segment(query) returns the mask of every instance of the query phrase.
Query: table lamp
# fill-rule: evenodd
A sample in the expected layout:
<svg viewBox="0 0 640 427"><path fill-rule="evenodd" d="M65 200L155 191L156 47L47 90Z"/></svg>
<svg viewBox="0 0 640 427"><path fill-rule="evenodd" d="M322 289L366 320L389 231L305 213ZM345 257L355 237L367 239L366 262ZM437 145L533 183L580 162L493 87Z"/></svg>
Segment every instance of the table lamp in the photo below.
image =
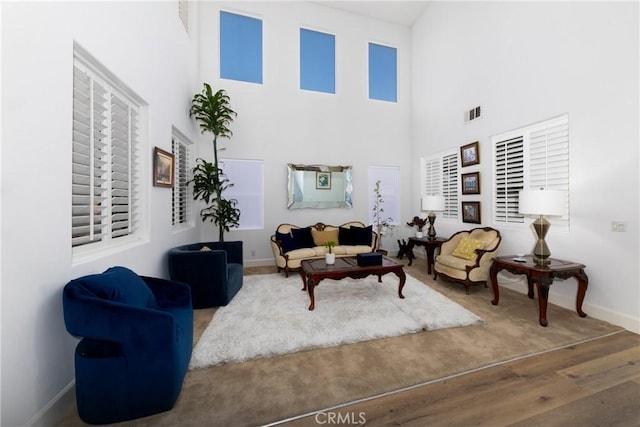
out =
<svg viewBox="0 0 640 427"><path fill-rule="evenodd" d="M428 214L429 228L427 236L428 236L428 240L434 241L436 237L436 232L434 226L436 216L435 211L445 211L445 200L444 196L439 196L431 195L422 197L421 202L421 210L431 212Z"/></svg>
<svg viewBox="0 0 640 427"><path fill-rule="evenodd" d="M550 251L545 241L545 237L550 227L550 223L545 216L562 216L565 212L567 196L567 192L558 190L541 190L521 190L519 193L519 213L525 215L535 215L539 217L532 223L538 238L533 250L534 260L535 264L544 266L549 264Z"/></svg>

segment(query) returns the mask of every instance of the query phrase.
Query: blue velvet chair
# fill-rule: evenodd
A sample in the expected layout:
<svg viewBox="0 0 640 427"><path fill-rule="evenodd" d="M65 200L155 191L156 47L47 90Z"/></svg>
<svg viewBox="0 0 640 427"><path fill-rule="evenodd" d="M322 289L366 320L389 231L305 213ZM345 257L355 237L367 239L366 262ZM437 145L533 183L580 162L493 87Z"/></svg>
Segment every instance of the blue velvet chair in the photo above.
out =
<svg viewBox="0 0 640 427"><path fill-rule="evenodd" d="M228 304L240 289L243 283L243 248L242 241L232 241L228 242L205 242L186 245L170 249L168 255L168 262L170 278L187 284L191 287L193 308L197 309L215 306L224 306Z"/></svg>
<svg viewBox="0 0 640 427"><path fill-rule="evenodd" d="M171 409L178 398L191 356L193 340L193 312L189 287L183 284L161 279L139 276L125 267L113 267L100 274L86 276L70 281L63 289L63 304L65 325L70 334L82 337L75 351L76 401L79 417L89 424L106 424L139 418Z"/></svg>

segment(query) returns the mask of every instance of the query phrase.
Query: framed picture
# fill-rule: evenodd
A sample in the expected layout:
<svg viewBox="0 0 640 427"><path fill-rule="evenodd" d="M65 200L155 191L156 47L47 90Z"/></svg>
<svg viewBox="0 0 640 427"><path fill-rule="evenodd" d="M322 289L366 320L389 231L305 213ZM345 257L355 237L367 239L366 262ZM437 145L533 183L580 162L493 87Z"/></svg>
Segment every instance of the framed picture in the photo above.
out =
<svg viewBox="0 0 640 427"><path fill-rule="evenodd" d="M462 202L462 216L463 222L470 223L474 223L481 224L481 215L480 202Z"/></svg>
<svg viewBox="0 0 640 427"><path fill-rule="evenodd" d="M465 145L460 148L460 152L461 160L462 167L478 164L480 163L479 152L479 142L475 140L475 142Z"/></svg>
<svg viewBox="0 0 640 427"><path fill-rule="evenodd" d="M174 184L174 167L175 159L173 154L156 147L154 149L154 159L153 166L154 170L153 179L154 186L167 187L172 188Z"/></svg>
<svg viewBox="0 0 640 427"><path fill-rule="evenodd" d="M316 189L331 189L331 172L316 171Z"/></svg>
<svg viewBox="0 0 640 427"><path fill-rule="evenodd" d="M462 195L471 194L480 194L480 172L475 172L471 173L461 174L462 180Z"/></svg>

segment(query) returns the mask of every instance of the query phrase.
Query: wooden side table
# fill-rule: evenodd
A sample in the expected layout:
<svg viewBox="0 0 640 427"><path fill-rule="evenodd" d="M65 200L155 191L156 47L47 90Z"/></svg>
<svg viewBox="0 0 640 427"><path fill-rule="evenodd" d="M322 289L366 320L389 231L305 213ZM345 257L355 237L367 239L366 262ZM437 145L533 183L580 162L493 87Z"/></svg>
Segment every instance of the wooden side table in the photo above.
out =
<svg viewBox="0 0 640 427"><path fill-rule="evenodd" d="M494 258L490 271L490 275L494 299L491 301L493 305L497 305L499 301L499 292L497 278L498 272L504 269L514 274L523 274L527 276L528 288L528 298L534 299L533 284L535 284L538 292L539 310L539 324L546 327L548 323L546 316L549 288L555 278L566 279L574 276L578 283L576 302L576 311L581 318L588 315L582 311L582 305L588 285L588 277L584 271L586 267L582 264L550 258L548 265L540 266L534 263L532 254L523 257L511 256L503 256ZM515 261L520 259L525 261Z"/></svg>
<svg viewBox="0 0 640 427"><path fill-rule="evenodd" d="M441 238L437 238L434 240L428 240L428 238L423 238L411 237L408 239L407 250L407 256L409 261L408 265L411 266L412 262L415 257L413 251L414 246L423 246L425 249L427 257L427 273L430 275L432 272L432 267L434 263L434 259L435 249L441 247L442 243L448 239Z"/></svg>

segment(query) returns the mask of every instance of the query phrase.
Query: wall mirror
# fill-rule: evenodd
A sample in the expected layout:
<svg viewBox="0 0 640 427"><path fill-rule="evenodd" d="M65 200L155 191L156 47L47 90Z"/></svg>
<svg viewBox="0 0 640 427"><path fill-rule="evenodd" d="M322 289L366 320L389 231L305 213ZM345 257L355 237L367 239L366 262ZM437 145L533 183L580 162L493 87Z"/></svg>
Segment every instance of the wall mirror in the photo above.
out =
<svg viewBox="0 0 640 427"><path fill-rule="evenodd" d="M288 164L288 209L313 208L351 208L353 187L352 182L352 166L346 166Z"/></svg>

